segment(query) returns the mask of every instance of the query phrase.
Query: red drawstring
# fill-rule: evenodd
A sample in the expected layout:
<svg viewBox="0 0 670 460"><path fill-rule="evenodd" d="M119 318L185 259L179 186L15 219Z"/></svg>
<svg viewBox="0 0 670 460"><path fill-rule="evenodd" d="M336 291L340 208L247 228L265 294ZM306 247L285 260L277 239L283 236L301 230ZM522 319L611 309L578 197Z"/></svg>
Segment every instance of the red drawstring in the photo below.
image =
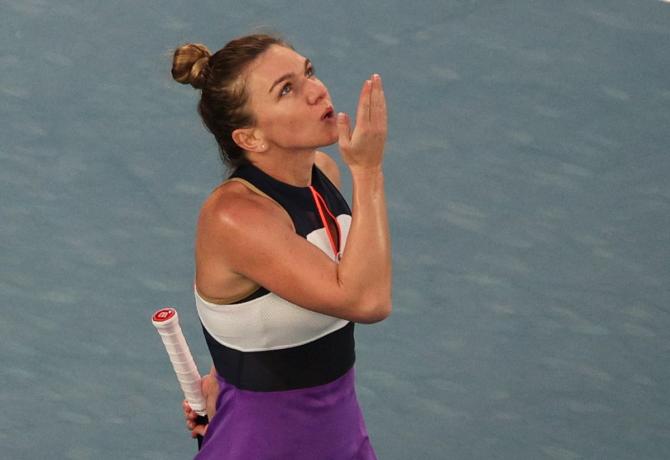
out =
<svg viewBox="0 0 670 460"><path fill-rule="evenodd" d="M325 210L335 223L338 233L338 240L341 240L341 229L338 221L332 213L321 195L310 185L309 187L314 199L318 211L322 222L326 231L334 254L339 261L341 257L339 249L331 230L323 210Z"/></svg>

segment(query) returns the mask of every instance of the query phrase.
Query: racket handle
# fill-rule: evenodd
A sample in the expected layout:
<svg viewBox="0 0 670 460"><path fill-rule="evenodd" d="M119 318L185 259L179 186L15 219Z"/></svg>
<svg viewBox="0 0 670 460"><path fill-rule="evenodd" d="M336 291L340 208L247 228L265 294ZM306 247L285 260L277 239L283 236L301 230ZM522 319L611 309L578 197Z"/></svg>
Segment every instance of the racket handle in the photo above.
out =
<svg viewBox="0 0 670 460"><path fill-rule="evenodd" d="M206 416L206 404L201 389L201 377L179 324L177 311L170 306L156 311L152 317L152 323L156 328L163 342L186 400L194 411L201 416Z"/></svg>

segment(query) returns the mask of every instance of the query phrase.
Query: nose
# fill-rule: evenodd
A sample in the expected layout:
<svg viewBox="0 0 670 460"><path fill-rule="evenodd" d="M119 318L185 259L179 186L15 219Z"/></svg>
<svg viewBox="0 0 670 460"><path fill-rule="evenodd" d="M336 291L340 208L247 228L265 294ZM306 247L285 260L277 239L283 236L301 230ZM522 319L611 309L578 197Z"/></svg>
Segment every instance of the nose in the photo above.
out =
<svg viewBox="0 0 670 460"><path fill-rule="evenodd" d="M314 78L315 79L308 79L306 83L306 92L307 100L309 104L316 104L322 100L323 98L327 97L328 93L326 86L318 79Z"/></svg>

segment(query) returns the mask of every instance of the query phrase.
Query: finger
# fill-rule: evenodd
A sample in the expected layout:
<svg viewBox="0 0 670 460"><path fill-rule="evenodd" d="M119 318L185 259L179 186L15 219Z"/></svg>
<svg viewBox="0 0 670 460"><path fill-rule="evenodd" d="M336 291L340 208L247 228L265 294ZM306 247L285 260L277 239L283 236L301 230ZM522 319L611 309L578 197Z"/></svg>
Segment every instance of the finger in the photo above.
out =
<svg viewBox="0 0 670 460"><path fill-rule="evenodd" d="M351 137L350 123L349 116L343 112L339 112L337 118L338 138L338 142L340 146L346 148L349 144Z"/></svg>
<svg viewBox="0 0 670 460"><path fill-rule="evenodd" d="M371 120L380 127L384 127L386 125L387 117L385 98L381 76L375 73L372 78L371 105Z"/></svg>
<svg viewBox="0 0 670 460"><path fill-rule="evenodd" d="M367 125L370 119L370 102L371 88L372 84L371 80L366 80L361 90L357 111L356 118L356 126L360 126Z"/></svg>
<svg viewBox="0 0 670 460"><path fill-rule="evenodd" d="M198 436L204 436L207 430L208 426L209 425L197 425L196 427L192 429L191 434L192 437L194 438Z"/></svg>

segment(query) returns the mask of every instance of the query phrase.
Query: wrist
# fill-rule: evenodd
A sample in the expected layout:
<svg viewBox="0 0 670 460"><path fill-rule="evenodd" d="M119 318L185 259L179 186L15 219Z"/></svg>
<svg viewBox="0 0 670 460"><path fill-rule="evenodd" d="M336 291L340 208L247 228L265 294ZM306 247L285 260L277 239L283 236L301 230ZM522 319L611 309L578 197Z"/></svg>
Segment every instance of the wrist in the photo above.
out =
<svg viewBox="0 0 670 460"><path fill-rule="evenodd" d="M381 164L380 165L370 166L351 166L349 167L351 174L354 179L360 179L375 178L383 175L383 168Z"/></svg>

